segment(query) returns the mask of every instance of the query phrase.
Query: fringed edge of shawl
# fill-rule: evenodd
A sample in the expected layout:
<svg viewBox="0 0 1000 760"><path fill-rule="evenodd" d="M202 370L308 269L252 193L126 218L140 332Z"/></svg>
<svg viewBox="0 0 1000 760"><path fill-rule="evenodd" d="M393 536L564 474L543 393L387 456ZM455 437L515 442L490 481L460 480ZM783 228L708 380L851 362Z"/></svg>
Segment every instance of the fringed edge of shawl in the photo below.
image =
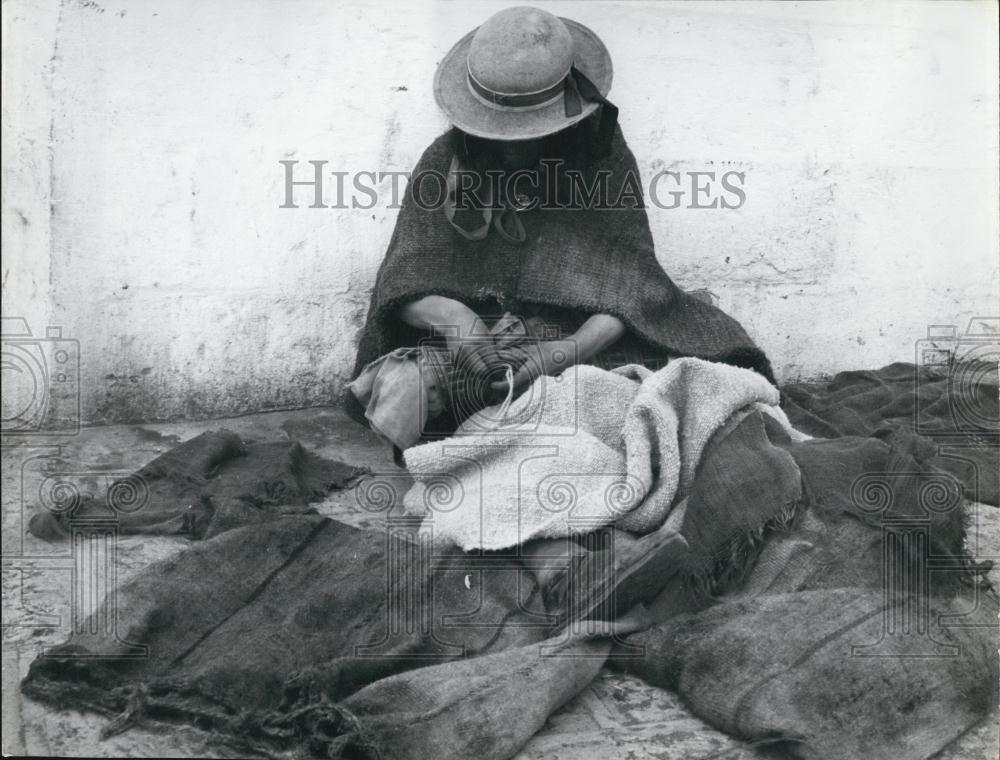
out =
<svg viewBox="0 0 1000 760"><path fill-rule="evenodd" d="M20 688L26 696L58 709L86 710L111 718L99 734L103 740L138 726L153 730L164 730L177 725L190 725L206 733L206 741L263 757L284 757L302 747L307 747L311 754L322 757L347 757L380 760L385 757L374 738L358 717L344 707L323 698L304 704L292 704L266 713L230 709L186 679L169 677L104 689L94 683L95 678L85 677L75 680L55 679L43 674L24 679Z"/></svg>
<svg viewBox="0 0 1000 760"><path fill-rule="evenodd" d="M766 537L773 531L788 531L806 501L799 499L784 505L781 511L758 526L729 538L703 567L686 571L685 586L700 603L707 606L717 600L719 596L743 584L759 557Z"/></svg>

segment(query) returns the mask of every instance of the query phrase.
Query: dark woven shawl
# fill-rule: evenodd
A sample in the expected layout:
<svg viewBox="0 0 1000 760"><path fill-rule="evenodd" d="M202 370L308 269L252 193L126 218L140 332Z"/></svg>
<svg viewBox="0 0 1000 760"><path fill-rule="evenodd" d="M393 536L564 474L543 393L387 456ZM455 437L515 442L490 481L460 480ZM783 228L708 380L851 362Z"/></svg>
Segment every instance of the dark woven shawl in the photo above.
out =
<svg viewBox="0 0 1000 760"><path fill-rule="evenodd" d="M662 269L656 257L645 208L625 197L625 209L538 209L521 214L528 238L521 246L507 241L493 231L482 241L466 240L453 229L440 209L425 210L413 200L414 179L429 171L446 177L453 153L446 134L434 141L424 153L412 175L384 261L378 273L365 326L359 343L355 375L369 362L399 346L413 345L421 336L402 323L394 313L401 304L432 294L459 299L474 309L490 303L515 312L522 303L579 310L587 314L608 313L622 320L634 336L655 350L751 367L774 381L769 362L738 322L713 306L684 293ZM610 170L608 197L614 202L631 173L628 187L642 188L634 157L618 129L609 156L592 165L590 171ZM427 179L423 191L433 197L434 180Z"/></svg>

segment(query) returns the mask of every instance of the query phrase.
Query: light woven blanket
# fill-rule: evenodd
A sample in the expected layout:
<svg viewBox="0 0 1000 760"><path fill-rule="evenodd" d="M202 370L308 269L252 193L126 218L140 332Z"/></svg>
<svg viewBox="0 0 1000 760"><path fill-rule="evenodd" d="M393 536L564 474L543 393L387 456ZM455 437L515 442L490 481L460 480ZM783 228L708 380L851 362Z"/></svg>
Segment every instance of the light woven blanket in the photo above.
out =
<svg viewBox="0 0 1000 760"><path fill-rule="evenodd" d="M779 407L779 391L756 372L724 364L683 357L654 372L635 364L608 371L587 365L576 365L557 377L541 377L514 401L485 409L466 420L453 437L410 448L405 453L406 464L416 482L403 499L407 513L424 516L424 525L438 542L455 544L464 549L498 550L516 546L532 538L581 534L609 524L641 534L661 526L674 504L684 498L706 445L714 433L738 412L754 404L792 429Z"/></svg>

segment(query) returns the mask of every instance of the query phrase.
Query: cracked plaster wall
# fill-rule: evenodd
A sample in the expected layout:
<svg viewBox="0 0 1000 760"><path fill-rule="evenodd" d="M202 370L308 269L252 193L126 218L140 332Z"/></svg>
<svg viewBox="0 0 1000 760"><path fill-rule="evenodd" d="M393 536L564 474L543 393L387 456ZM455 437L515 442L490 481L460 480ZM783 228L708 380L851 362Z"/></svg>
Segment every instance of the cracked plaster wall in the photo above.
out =
<svg viewBox="0 0 1000 760"><path fill-rule="evenodd" d="M378 263L391 232L394 210L283 209L282 159L328 159L330 170L406 171L445 125L430 96L434 66L454 41L504 3L229 2L86 0L7 0L3 17L4 69L3 315L26 317L36 334L53 324L80 343L80 400L84 421L98 422L222 416L256 410L330 403L342 392ZM996 6L990 3L773 4L629 3L538 3L601 33L615 60L613 97L646 182L661 170L745 172L746 203L738 210L650 209L650 219L662 263L683 288L710 290L769 353L781 378L790 379L910 359L928 324L966 324L971 317L998 313Z"/></svg>

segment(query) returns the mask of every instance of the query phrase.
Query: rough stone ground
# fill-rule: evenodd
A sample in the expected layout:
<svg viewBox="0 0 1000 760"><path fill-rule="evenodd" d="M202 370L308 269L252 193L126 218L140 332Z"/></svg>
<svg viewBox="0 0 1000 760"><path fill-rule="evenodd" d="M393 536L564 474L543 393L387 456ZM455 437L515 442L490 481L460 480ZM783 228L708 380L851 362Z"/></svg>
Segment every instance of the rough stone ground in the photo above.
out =
<svg viewBox="0 0 1000 760"><path fill-rule="evenodd" d="M327 457L399 474L385 448L369 433L334 409L311 409L194 423L88 428L74 435L4 441L2 469L3 499L3 749L4 755L120 757L226 757L225 751L210 743L210 736L192 727L167 726L162 730L133 730L103 741L98 736L105 719L91 714L54 710L20 696L18 685L37 653L63 640L69 631L70 571L65 547L53 547L24 534L24 504L32 505L44 473L72 473L85 487L99 485L101 473L131 471L177 443L207 429L226 427L250 439L272 440L291 436ZM746 759L764 756L711 728L688 712L673 694L606 670L590 687L551 718L545 728L531 740L518 758L669 760ZM182 550L188 542L172 537L125 537L118 542L116 566L119 582L156 560ZM996 714L958 740L940 756L948 760L1000 757ZM317 506L323 514L360 526L378 527L379 517L358 510L353 493L335 494ZM1000 557L1000 510L984 506L977 509L978 558ZM990 579L996 584L1000 577L995 569Z"/></svg>

